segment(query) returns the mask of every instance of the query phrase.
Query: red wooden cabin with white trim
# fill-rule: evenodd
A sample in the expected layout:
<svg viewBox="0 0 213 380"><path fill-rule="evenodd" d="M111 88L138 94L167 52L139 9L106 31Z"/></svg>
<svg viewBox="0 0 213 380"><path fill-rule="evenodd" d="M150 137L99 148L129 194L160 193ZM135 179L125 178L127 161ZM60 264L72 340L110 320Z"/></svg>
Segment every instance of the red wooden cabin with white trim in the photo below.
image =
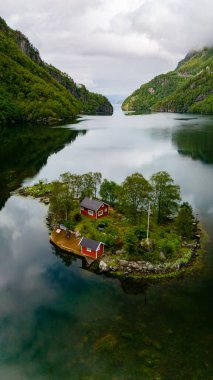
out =
<svg viewBox="0 0 213 380"><path fill-rule="evenodd" d="M87 197L85 197L80 204L80 213L93 219L99 219L99 218L107 216L109 213L109 205L106 203L102 201L96 200L91 199Z"/></svg>
<svg viewBox="0 0 213 380"><path fill-rule="evenodd" d="M104 243L87 238L83 237L82 238L79 243L79 244L81 247L81 254L96 259L101 256L104 252Z"/></svg>

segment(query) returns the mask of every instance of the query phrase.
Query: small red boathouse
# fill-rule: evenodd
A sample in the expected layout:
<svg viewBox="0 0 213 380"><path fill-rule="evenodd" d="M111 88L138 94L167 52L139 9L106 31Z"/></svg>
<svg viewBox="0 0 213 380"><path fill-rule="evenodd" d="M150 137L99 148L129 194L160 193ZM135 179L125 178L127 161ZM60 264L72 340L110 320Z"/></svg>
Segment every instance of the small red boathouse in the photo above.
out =
<svg viewBox="0 0 213 380"><path fill-rule="evenodd" d="M91 199L87 197L85 197L80 204L81 210L80 208L80 213L93 219L96 219L107 216L109 213L109 205L106 203L102 201L96 200Z"/></svg>
<svg viewBox="0 0 213 380"><path fill-rule="evenodd" d="M82 238L79 243L79 244L81 247L81 254L88 256L92 258L96 259L101 256L104 252L104 244L101 242L93 240L88 238L82 237Z"/></svg>

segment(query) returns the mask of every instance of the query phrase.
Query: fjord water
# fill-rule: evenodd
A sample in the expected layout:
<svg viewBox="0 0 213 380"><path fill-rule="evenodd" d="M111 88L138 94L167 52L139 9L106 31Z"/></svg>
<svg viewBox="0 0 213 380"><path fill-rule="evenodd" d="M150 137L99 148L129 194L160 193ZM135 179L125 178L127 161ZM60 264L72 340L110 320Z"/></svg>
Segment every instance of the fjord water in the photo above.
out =
<svg viewBox="0 0 213 380"><path fill-rule="evenodd" d="M212 200L213 178L213 117L171 114L159 114L126 116L117 108L112 117L85 117L77 124L54 128L47 128L39 139L35 128L22 131L17 145L18 130L1 135L1 156L0 267L0 379L8 380L47 379L97 380L164 379L169 380L182 379L207 380L213 379L212 347L213 339L213 305L212 301L213 287L213 204ZM63 172L83 173L89 171L101 171L104 177L120 182L129 174L138 171L148 178L159 170L167 170L181 187L183 199L190 202L207 230L210 238L201 267L193 273L184 277L155 284L140 282L120 281L90 272L82 261L74 257L64 256L50 245L45 220L47 208L38 201L8 194L22 183L29 184L44 178L51 180L57 178Z"/></svg>

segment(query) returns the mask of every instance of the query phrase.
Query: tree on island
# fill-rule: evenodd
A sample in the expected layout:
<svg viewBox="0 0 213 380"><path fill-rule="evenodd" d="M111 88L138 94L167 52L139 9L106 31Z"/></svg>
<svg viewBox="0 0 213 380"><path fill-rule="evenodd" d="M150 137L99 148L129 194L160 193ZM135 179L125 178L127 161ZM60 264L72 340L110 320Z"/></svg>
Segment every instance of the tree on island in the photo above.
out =
<svg viewBox="0 0 213 380"><path fill-rule="evenodd" d="M97 194L98 188L99 187L101 182L102 174L98 172L89 172L87 173L82 175L82 182L83 180L82 189L81 198L88 197L92 197L96 198Z"/></svg>
<svg viewBox="0 0 213 380"><path fill-rule="evenodd" d="M177 211L179 206L180 196L180 187L174 184L174 181L170 175L166 171L162 171L154 174L151 178L151 182L153 189L153 196L154 210L157 216L157 223L160 224L164 223L167 220L168 216L174 215Z"/></svg>
<svg viewBox="0 0 213 380"><path fill-rule="evenodd" d="M62 182L68 184L69 189L71 193L73 193L74 197L78 199L86 197L92 197L96 198L97 197L98 189L101 183L102 175L100 172L89 172L81 175L73 174L69 173L71 172L68 172L61 174L60 179L61 177Z"/></svg>
<svg viewBox="0 0 213 380"><path fill-rule="evenodd" d="M149 182L144 178L142 174L139 173L135 173L130 176L126 177L126 178L122 184L121 189L119 196L119 200L121 205L122 205L122 209L128 218L129 217L133 221L137 223L139 222L144 211L147 211L148 203L150 196L152 188Z"/></svg>
<svg viewBox="0 0 213 380"><path fill-rule="evenodd" d="M83 184L83 179L82 175L74 174L69 173L71 172L66 172L62 174L61 173L60 177L63 183L67 183L69 188L70 192L73 193L74 197L78 199L81 195Z"/></svg>
<svg viewBox="0 0 213 380"><path fill-rule="evenodd" d="M71 193L69 189L68 184L63 184L63 185L58 181L56 181L52 183L52 194L50 200L50 212L54 214L54 215L57 220L63 220L67 221L69 213L74 207L74 197L72 193Z"/></svg>
<svg viewBox="0 0 213 380"><path fill-rule="evenodd" d="M104 179L100 187L100 192L99 192L102 199L104 201L110 204L111 205L115 205L118 199L118 197L120 186L116 183L114 181L110 181L106 179Z"/></svg>
<svg viewBox="0 0 213 380"><path fill-rule="evenodd" d="M181 237L188 239L192 239L193 237L193 223L194 217L193 213L192 208L188 202L184 202L180 207L178 215L176 221L177 229Z"/></svg>

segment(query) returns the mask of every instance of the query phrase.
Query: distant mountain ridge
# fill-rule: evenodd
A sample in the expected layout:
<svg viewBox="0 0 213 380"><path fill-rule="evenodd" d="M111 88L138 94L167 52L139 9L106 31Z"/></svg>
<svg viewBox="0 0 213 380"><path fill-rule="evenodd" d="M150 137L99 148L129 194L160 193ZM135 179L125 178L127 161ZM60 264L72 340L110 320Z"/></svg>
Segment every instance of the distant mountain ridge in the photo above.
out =
<svg viewBox="0 0 213 380"><path fill-rule="evenodd" d="M105 96L87 91L86 86L76 84L73 79L53 66L49 65L42 61L39 52L21 32L15 31L9 27L4 20L0 16L0 123L6 122L29 121L49 122L75 118L79 113L90 114L94 114L111 115L113 111L112 105Z"/></svg>
<svg viewBox="0 0 213 380"><path fill-rule="evenodd" d="M179 62L175 70L158 76L142 86L125 99L122 105L122 109L127 111L146 112L152 111L165 112L178 112L182 113L187 112L192 113L213 114L213 47L206 47L199 51L195 51L189 52L183 60Z"/></svg>

